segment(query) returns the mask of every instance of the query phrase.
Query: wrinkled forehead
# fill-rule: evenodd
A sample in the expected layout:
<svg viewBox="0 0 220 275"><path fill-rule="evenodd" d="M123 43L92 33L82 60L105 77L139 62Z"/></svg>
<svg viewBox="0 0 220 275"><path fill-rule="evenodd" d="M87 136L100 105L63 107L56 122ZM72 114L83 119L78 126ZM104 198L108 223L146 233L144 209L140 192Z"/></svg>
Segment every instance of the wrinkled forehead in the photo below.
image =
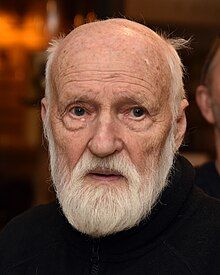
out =
<svg viewBox="0 0 220 275"><path fill-rule="evenodd" d="M160 81L161 85L169 87L170 85L170 70L168 64L166 52L169 51L165 41L160 38L159 36L149 29L138 24L130 22L127 24L116 24L113 22L104 21L85 25L74 30L61 42L55 56L52 66L52 75L56 75L57 82L64 72L69 70L74 71L95 70L120 71L133 73L143 79L147 80L149 77L157 82Z"/></svg>

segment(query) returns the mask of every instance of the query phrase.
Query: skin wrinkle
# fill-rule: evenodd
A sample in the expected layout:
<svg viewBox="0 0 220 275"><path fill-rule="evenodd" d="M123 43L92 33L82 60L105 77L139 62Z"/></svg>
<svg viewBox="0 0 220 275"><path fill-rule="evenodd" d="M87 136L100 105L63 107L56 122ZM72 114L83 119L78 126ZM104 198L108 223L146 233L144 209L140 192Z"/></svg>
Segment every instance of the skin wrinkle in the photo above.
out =
<svg viewBox="0 0 220 275"><path fill-rule="evenodd" d="M152 103L147 106L146 104L147 100L148 99L143 100L143 92L140 92L135 94L135 98L132 99L132 97L133 96L129 96L129 100L129 102L131 98L133 102L134 105L141 105L146 108L149 112L149 119L153 122L161 122L164 120L157 116L161 114L160 113L161 109L165 109L166 105L164 101L162 105L157 102L154 102L158 104L156 105ZM68 112L68 106L75 103L76 102L82 98L90 104L92 104L93 112L95 109L95 111L100 113L101 111L101 106L97 99L97 94L96 92L94 98L87 95L83 96L83 95L78 97L78 95L75 99L72 94L70 99L65 99L65 101L61 103L59 101L58 106L58 108L61 118ZM119 96L119 99L114 99L112 107L110 106L104 107L103 105L102 109L107 108L114 110L113 114L117 111L118 105L124 105L121 103L128 101L128 97L126 98L129 94L125 93L127 92L125 90L123 101L122 100L121 96ZM92 90L88 93L92 95L95 93ZM138 101L138 94L140 94L139 99ZM71 130L71 126L69 129ZM149 125L148 128L149 130Z"/></svg>
<svg viewBox="0 0 220 275"><path fill-rule="evenodd" d="M64 84L62 85L65 85L69 83L76 82L81 82L85 81L87 82L91 81L102 82L106 82L121 83L130 84L142 87L143 88L149 92L153 93L150 88L153 90L157 87L159 83L156 83L156 85L151 84L150 82L146 81L143 80L145 83L145 85L143 85L134 81L135 82L124 80L116 80L111 76L108 77L108 80L104 80L99 78L93 79L83 78L85 79L73 79L72 80L71 75L69 75L70 79L71 80L65 80ZM56 88L59 89L62 91L62 86L61 88L60 85ZM66 75L64 76L64 79L69 76ZM135 78L138 80L142 80L142 79ZM164 92L164 89L162 89L160 90ZM110 80L111 78L111 82ZM150 87L147 87L148 86Z"/></svg>
<svg viewBox="0 0 220 275"><path fill-rule="evenodd" d="M68 115L69 109L71 109L73 105L77 105L81 106L81 104L84 106L85 102L81 103L79 101L72 100L67 103L62 105L58 108L58 111L60 119L61 119L66 115ZM95 103L95 105L98 107L90 106L89 106L93 113L95 112L100 115L101 110L105 111L105 109L110 111L112 115L117 112L118 108L120 110L121 108L119 107L123 105L123 101L120 102L115 104L115 106L114 108L110 107L112 106L102 107ZM158 107L152 110L152 105L150 111L147 107L146 113L147 111L146 116L154 122L161 122L165 120L163 119L161 119L159 120L160 115ZM139 105L136 100L136 104L133 100L133 104L129 103L127 104L126 108L130 108L135 105ZM120 112L119 116L124 114ZM124 106L126 104L125 100L124 102ZM144 105L142 102L142 106Z"/></svg>
<svg viewBox="0 0 220 275"><path fill-rule="evenodd" d="M129 81L125 79L126 80L120 81L115 81L117 80L109 81L106 82L110 85L112 81L113 84L117 83L121 83L121 84L125 83L126 84L125 88L121 88L125 90L127 93L127 88L131 83L130 87L134 86L134 89L136 89L135 94L136 96L137 94L139 89L138 87L144 88L145 92L143 90L142 95L140 98L140 101L144 101L143 100L145 96L145 93L148 98L146 100L148 103L150 98L151 105L153 103L151 99L155 90L161 83L157 82L159 83L153 85L148 81L145 82L145 86L143 86L138 83L129 82ZM68 81L65 80L62 86L60 84L59 87L55 90L62 91L67 91L69 90L64 87L67 85L71 84L73 81L71 79ZM161 90L161 95L159 96L158 105L164 103L165 101L166 96L165 91L162 87ZM75 81L76 83L76 87L74 89L78 90L79 89L83 90L83 86L77 85L77 84L81 84L79 82ZM98 82L102 83L103 81L101 79L97 79L97 83ZM71 89L70 90L70 94L72 91L72 86L70 85ZM87 78L85 82L87 82L90 80L88 79ZM150 92L151 96L148 95ZM83 79L81 82L83 83ZM90 91L87 92L90 93ZM92 91L93 93L95 92L93 91ZM92 80L91 83L92 85Z"/></svg>
<svg viewBox="0 0 220 275"><path fill-rule="evenodd" d="M72 65L70 64L66 64L65 62L65 70L63 70L61 66L58 69L58 75L56 71L56 76L62 77L63 74L67 74L70 69L71 74L77 74L89 72L105 74L103 73L120 73L117 75L122 75L134 77L141 80L146 81L146 75L143 75L142 77L138 76L137 71L137 69L135 70L131 67L129 71L128 70L120 69L115 69L117 68L112 69L110 68L106 69L102 68L103 69L97 69L96 66L100 65L99 64L98 62L96 63L94 62L90 64L87 60L87 69L80 69L79 71L79 67L82 67L86 65L82 63ZM160 66L154 64L153 68L151 68L151 70L154 69L155 76L159 75L161 70ZM146 62L147 61L143 60L144 61L143 66L146 67L146 73L147 75L147 67L149 67L149 70L151 65L145 66ZM90 68L89 70L89 65L95 67L91 69ZM123 66L123 63L118 63ZM118 65L116 62L116 66ZM163 78L165 77L163 76L162 76Z"/></svg>
<svg viewBox="0 0 220 275"><path fill-rule="evenodd" d="M155 86L155 83L154 78L154 76L152 81L151 79L152 83L153 83L154 83ZM84 127L79 127L79 129L82 129ZM58 80L60 78L55 78ZM159 121L163 121L163 119L162 119ZM153 84L151 86L153 87ZM145 88L146 88L146 87L145 86ZM157 99L158 99L158 98L157 97ZM158 121L158 123L159 123L159 122ZM131 128L132 130L132 127ZM155 138L155 140L156 140L156 139Z"/></svg>
<svg viewBox="0 0 220 275"><path fill-rule="evenodd" d="M78 74L82 77L80 74L83 73L89 72L100 73L104 79L106 78L107 80L117 78L115 77L124 76L135 78L138 80L140 80L147 83L149 86L149 82L147 82L144 78L140 78L140 77L134 75L135 72L131 72L133 73L129 75L127 71L124 71L124 74L122 70L110 70L106 71L102 70L94 70L88 71L90 70L84 70L72 71L70 70L74 67L72 65L69 69L70 71L69 75ZM64 73L63 71L63 75L60 75L61 77L66 76L68 76L68 69L66 69ZM110 75L108 75L108 73L113 73ZM77 81L75 79L71 81ZM100 81L100 79L99 79L95 81ZM103 75L106 73L106 76Z"/></svg>
<svg viewBox="0 0 220 275"><path fill-rule="evenodd" d="M118 75L122 75L130 77L130 76L141 80L144 81L146 81L145 77L146 78L148 70L154 70L155 77L158 77L159 74L164 80L165 78L167 83L167 78L162 75L160 75L160 71L164 68L161 68L157 65L154 64L153 68L149 69L151 65L145 65L147 61L143 60L145 64L141 65L142 66L146 67L146 74L141 77L137 75L137 67L135 71L131 68L136 64L131 64L130 67L129 72L128 70L116 69L105 68L99 69L95 68L95 66L96 65L98 66L99 64L94 62L91 67L93 66L94 68L90 69L89 68L89 62L87 62L87 69L83 69L79 70L78 67L82 66L85 64L80 64L68 66L68 64L65 64L65 70L62 69L62 64L60 64L60 68L59 69L57 73L56 71L56 79L57 77L57 76L62 77L64 73L64 75L68 74L68 72L69 70L71 74L78 74L86 72L99 73L104 74L111 73L115 73L111 76L114 77L118 72ZM123 62L122 65L123 67Z"/></svg>
<svg viewBox="0 0 220 275"><path fill-rule="evenodd" d="M52 170L62 175L62 180L53 173L53 179L58 190L58 196L63 188L62 203L69 205L64 212L73 226L77 226L80 218L84 219L86 210L90 214L94 207L98 207L97 212L85 217L86 226L97 213L98 220L105 226L107 221L115 222L116 215L125 212L135 215L135 205L140 202L138 198L144 195L143 202L148 202L152 208L157 196L151 196L152 192L161 191L166 182L166 176L172 164L173 153L175 144L173 121L173 115L169 101L171 82L170 69L165 53L169 49L165 42L145 27L145 35L129 27L124 27L114 22L113 24L106 24L102 22L89 24L75 30L60 43L51 62L50 72L53 83L56 88L52 94L56 94L48 104L50 108L49 124L52 132L53 143L50 147L50 153L54 147L57 153L51 161L58 165ZM99 162L99 166L114 157L117 165L129 163L133 165L137 171L138 175L132 170L135 180L130 182L129 187L135 186L135 181L141 178L140 189L150 187L149 191L137 193L133 192L133 201L125 189L124 179L120 177L113 183L104 183L101 179L97 180L87 174L82 183L70 175L85 155L92 162L91 156ZM147 112L141 119L135 117L132 107L146 108ZM88 111L79 116L70 109L74 106L88 109ZM84 199L84 191L88 193L95 189L98 185L101 193L90 193L88 204ZM72 192L78 183L82 193L82 197L70 197L71 192L77 196L76 190ZM103 209L105 199L113 206L114 211ZM134 226L143 214L139 214L138 218L125 227ZM166 171L161 178L157 175L158 171ZM161 155L165 156L164 161L160 163ZM76 209L72 203L79 201ZM77 213L81 204L83 212ZM64 187L72 191L65 193ZM126 200L119 201L125 195ZM149 213L148 207L147 205L145 213ZM97 198L94 204L89 204ZM168 149L164 152L165 144ZM88 190L83 189L87 184ZM70 211L74 209L73 213L69 215ZM108 215L112 215L111 219L108 219ZM110 196L111 192L116 196ZM140 204L140 209L144 209ZM62 159L64 164L60 163Z"/></svg>
<svg viewBox="0 0 220 275"><path fill-rule="evenodd" d="M165 140L161 141L159 147L158 145L160 138L158 137L166 136L169 130L165 130L161 127L160 126L161 130L155 129L157 132L157 136L151 132L150 134L145 132L146 133L135 133L139 135L140 142L137 137L136 135L136 142L135 140L136 146L134 147L138 147L140 151L140 152L137 156L137 151L135 151L136 158L140 160L138 157L138 155L142 156L145 155L145 150L151 152L151 154L155 156L155 150L161 151L160 150L165 142ZM75 150L73 149L75 146L72 142L72 140L77 138L78 134L78 131L71 132L67 131L63 131L64 129L61 131L63 132L57 131L59 132L55 131L54 133L56 144L64 150L61 151L65 152L66 159L69 160L69 169L71 169L73 160L72 161L72 157L76 163L80 157L80 154L76 160L77 155L73 156L72 154L68 154ZM123 133L122 136L123 141L124 139L124 144L129 144L128 140L133 139L133 134L129 132L126 132L126 137ZM90 129L82 129L83 133L81 135L82 139L80 140L82 144L84 144L83 140L83 136L87 136L86 132L87 133ZM143 167L145 160L146 159L142 157L140 162L139 165ZM130 150L126 150L126 145L124 149L128 153L129 157L134 158L133 154L133 152L131 156ZM148 142L143 148L143 143L142 138L149 141ZM87 148L85 147L83 151L81 153L83 154ZM66 136L64 141L62 136ZM151 137L152 133L154 137L154 138ZM72 144L74 146L69 146ZM70 148L73 147L72 149ZM155 124L154 127L155 128Z"/></svg>
<svg viewBox="0 0 220 275"><path fill-rule="evenodd" d="M117 93L117 97L118 99L120 95L124 94L125 97L133 98L133 100L135 99L139 101L139 104L146 104L147 109L158 109L162 107L167 103L165 100L166 99L165 95L161 94L156 100L154 96L153 95L154 91L153 91L149 88L145 86L144 89L145 90L141 90L135 86L139 86L135 84L133 85L128 85L132 83L128 82L122 82L122 84L127 84L125 85L116 85L115 86L115 82L111 83L108 82L107 84L100 86L102 82L96 84L94 87L98 87L99 91L95 91L96 89L97 88L87 90L89 85L82 85L79 83L75 83L72 86L72 81L69 82L65 82L65 83L62 89L58 87L58 90L62 90L63 91L62 96L63 100L62 104L65 104L66 99L67 100L71 100L77 96L74 94L80 92L81 95L85 94L84 95L83 97L88 96L88 100L90 99L94 101L96 101L97 96L103 91L101 90L105 90L105 85L113 92L114 92L114 88ZM58 95L58 100L61 101L59 94ZM155 90L156 84L155 87L152 86ZM108 92L108 89L106 89L106 92ZM120 83L121 82L116 82L116 83ZM64 94L64 90L65 92L65 97ZM67 84L71 84L71 85L67 85ZM135 97L132 96L135 95Z"/></svg>
<svg viewBox="0 0 220 275"><path fill-rule="evenodd" d="M161 43L163 43L164 51L167 47L169 52L170 52L170 50L166 43L154 33L151 31L146 32L146 28L142 26L138 26L140 25L135 23L134 22L131 24L127 22L126 23L122 20L119 20L120 22L117 21L117 24L114 20L114 22L105 22L105 26L107 23L108 27L110 24L113 28L113 25L117 25L117 27L121 27L122 25L126 25L126 29L128 29L127 25L128 23L129 28L132 28L135 32L134 31L134 36L137 35L137 31L139 34L141 33L142 38L149 38L147 42L150 43L156 44L160 44L158 47L160 48L161 47ZM74 40L73 40L77 48L77 44L80 48L81 46L81 41L78 45L77 39L82 36L81 31L83 28L84 30L84 26L83 26L74 30ZM66 39L65 43L70 43L71 37L67 38ZM67 50L65 48L64 50L60 49L61 52L67 52ZM88 33L90 32L90 28L91 27L87 28ZM160 43L157 42L158 38L160 41ZM94 39L95 42L98 42L96 41L98 40ZM84 39L85 39L85 37L81 38ZM134 24L135 25L137 26L134 27ZM64 58L61 59L65 60ZM150 39L151 37L152 41ZM145 37L148 36L150 37Z"/></svg>
<svg viewBox="0 0 220 275"><path fill-rule="evenodd" d="M62 68L61 69L62 65L61 63L61 66L58 66L58 69L59 67L61 71L65 71L66 73L66 68L65 70L61 70ZM60 58L62 60L66 60L61 57ZM58 80L59 78L60 77L55 78ZM66 51L66 55L68 52L69 51ZM143 79L139 77L138 79L142 79L141 80ZM150 86L153 87L153 85ZM155 86L155 81L154 84ZM97 69L96 71L98 71ZM86 63L86 65L87 65L87 64ZM158 66L157 67L158 69ZM88 71L88 70L87 69L87 71ZM103 70L102 69L102 71L103 71ZM73 72L74 74L74 71ZM114 81L115 83L115 80ZM147 81L146 80L146 82L147 82ZM149 81L148 82L149 84ZM152 82L153 82L153 81L152 80ZM129 84L129 83L128 82L128 84ZM139 83L139 85L140 85L140 84ZM146 85L146 84L145 83L145 85ZM145 86L144 87L145 89ZM150 89L149 88L149 90L150 90Z"/></svg>
<svg viewBox="0 0 220 275"><path fill-rule="evenodd" d="M99 78L95 79L95 78L93 79L88 79L74 80L70 80L67 82L65 83L80 82L88 82L92 81L96 82L111 82L108 80L104 80L100 81L100 79ZM124 83L134 85L140 86L141 88L145 88L146 90L146 86L132 82L124 81ZM114 80L114 83L123 83L122 81L118 81ZM110 75L109 78L111 78L112 81L114 78L113 79Z"/></svg>
<svg viewBox="0 0 220 275"><path fill-rule="evenodd" d="M155 49L155 45L157 42L158 41L151 42L149 38L148 41L147 48L150 48L149 43L154 43L154 46L153 51L155 51L155 54L152 55L152 46L151 48L151 52L152 58L151 56L152 62L152 64L156 65L157 62L158 64L158 60L159 58L161 62L161 58L163 61L164 59L163 55L162 58L159 50L158 52ZM60 66L59 67L59 71L63 72L62 63L65 67L65 71L67 68L67 64L65 56L62 56L62 52L60 49L60 52L58 60ZM70 55L74 48L77 48L77 37L75 38L74 36L74 45L71 44L67 50L66 51L66 56ZM141 35L139 38L141 38L141 43L134 43L136 44L140 44L139 47L143 56L143 54L145 55L143 51L143 41L145 45L146 43ZM92 48L94 52L94 47L89 43L90 39L88 39L88 43L86 44L90 45L89 48L89 50ZM91 42L93 41L98 44L96 47L99 47L98 41L94 37L94 40L92 37ZM117 42L118 36L117 39L115 39L113 44L114 46L113 49L118 47L114 45L114 43ZM84 42L85 45L85 36L82 36L82 38ZM69 37L66 42L67 44L70 39ZM146 67L146 63L142 57L142 62L144 61ZM89 63L89 60L87 60L87 62L86 67ZM146 52L146 56L148 56L147 52L150 50L147 50ZM121 47L121 43L119 43L119 48ZM120 51L120 55L122 51L122 49L121 48ZM162 62L163 66L164 66L165 62ZM166 70L162 70L165 72L168 68L164 69ZM131 54L129 51L129 56L131 56ZM81 60L81 56L80 55L79 60ZM159 53L160 56L158 58L158 54ZM137 37L135 36L136 41L137 39ZM154 66L151 66L151 70L153 67ZM161 63L160 61L160 65L161 67ZM133 67L137 67L136 65ZM166 76L167 77L169 74L166 75ZM81 66L81 64L78 65ZM133 34L135 35L135 33ZM64 44L63 42L62 44ZM81 44L80 42L79 44ZM165 44L164 42L163 44ZM158 67L157 65L156 67ZM111 38L112 40L112 37ZM62 48L62 45L61 46ZM86 45L85 46L86 48ZM103 45L102 46L103 48ZM160 46L161 48L161 45ZM124 52L123 53L124 55Z"/></svg>

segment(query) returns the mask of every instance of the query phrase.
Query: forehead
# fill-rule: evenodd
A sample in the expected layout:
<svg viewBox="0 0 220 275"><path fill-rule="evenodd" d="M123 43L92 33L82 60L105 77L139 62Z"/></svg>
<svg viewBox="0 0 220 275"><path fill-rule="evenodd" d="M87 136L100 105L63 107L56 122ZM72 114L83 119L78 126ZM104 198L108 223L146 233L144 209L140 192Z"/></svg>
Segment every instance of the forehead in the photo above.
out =
<svg viewBox="0 0 220 275"><path fill-rule="evenodd" d="M138 32L128 27L109 24L102 26L98 25L94 26L88 26L83 29L78 28L63 40L56 53L52 66L52 78L54 79L56 87L65 85L65 82L85 80L89 78L102 80L103 75L111 81L115 81L116 77L121 75L125 82L126 75L128 83L132 77L135 82L139 81L141 84L148 83L156 88L155 90L168 91L170 86L170 72L164 51L167 51L165 42L158 38L151 31L143 35L143 32Z"/></svg>

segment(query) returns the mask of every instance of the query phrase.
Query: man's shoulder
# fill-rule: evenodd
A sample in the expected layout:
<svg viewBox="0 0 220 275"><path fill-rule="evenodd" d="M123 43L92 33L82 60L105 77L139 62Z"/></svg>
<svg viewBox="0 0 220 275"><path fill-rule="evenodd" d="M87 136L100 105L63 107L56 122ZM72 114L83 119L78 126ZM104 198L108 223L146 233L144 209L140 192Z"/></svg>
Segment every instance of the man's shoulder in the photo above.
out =
<svg viewBox="0 0 220 275"><path fill-rule="evenodd" d="M174 229L164 243L165 243L170 251L187 263L195 268L199 273L206 269L209 265L220 269L219 259L220 255L220 200L211 197L205 194L202 190L195 186L193 189L190 200L186 204L184 208L180 212L178 216L178 220Z"/></svg>
<svg viewBox="0 0 220 275"><path fill-rule="evenodd" d="M219 220L220 214L220 200L214 197L212 197L207 194L202 190L196 186L195 185L194 190L192 206L195 210L195 215L199 220L201 224L205 224L209 228L216 229L220 229L220 218ZM218 235L220 238L220 230L218 230Z"/></svg>
<svg viewBox="0 0 220 275"><path fill-rule="evenodd" d="M214 161L210 161L208 162L203 164L203 165L196 167L196 176L199 177L206 177L210 179L210 177L217 176L215 175L219 176L218 175L215 165L215 162Z"/></svg>
<svg viewBox="0 0 220 275"><path fill-rule="evenodd" d="M38 206L31 209L16 217L9 222L3 230L0 235L0 267L4 265L9 265L17 261L22 260L33 255L46 247L59 240L59 234L57 234L57 219L59 211L58 206L54 203L51 204Z"/></svg>
<svg viewBox="0 0 220 275"><path fill-rule="evenodd" d="M10 221L3 230L0 236L7 234L10 234L10 231L16 229L17 232L16 237L21 230L22 234L25 231L30 231L28 230L33 229L35 230L30 232L34 232L40 229L41 231L42 226L47 226L53 219L57 215L57 211L58 207L55 202L50 204L42 205L40 205L32 208L17 216Z"/></svg>
<svg viewBox="0 0 220 275"><path fill-rule="evenodd" d="M208 195L202 190L196 186L194 186L189 200L188 201L182 211L182 213L185 213L185 217L183 221L186 227L190 225L195 229L201 230L202 233L203 228L206 233L209 231L214 233L218 233L219 238L220 236L220 231L217 229L220 229L220 200L215 198Z"/></svg>
<svg viewBox="0 0 220 275"><path fill-rule="evenodd" d="M218 198L220 198L220 177L216 169L215 164L213 161L209 161L211 162L206 163L201 166L196 168L196 176L195 181L197 186L198 186L211 196Z"/></svg>

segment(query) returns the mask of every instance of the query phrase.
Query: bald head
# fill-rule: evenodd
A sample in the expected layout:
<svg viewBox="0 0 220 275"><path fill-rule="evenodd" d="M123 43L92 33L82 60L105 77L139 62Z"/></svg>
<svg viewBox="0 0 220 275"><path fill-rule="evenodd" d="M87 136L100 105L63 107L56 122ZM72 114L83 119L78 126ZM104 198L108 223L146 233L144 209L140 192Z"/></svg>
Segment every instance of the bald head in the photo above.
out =
<svg viewBox="0 0 220 275"><path fill-rule="evenodd" d="M64 38L64 40L60 43L58 52L61 59L69 53L74 54L79 51L88 51L92 52L92 57L98 56L100 58L101 55L106 53L110 54L116 52L124 57L124 54L137 55L138 59L140 55L147 58L150 53L156 61L156 55L159 55L158 59L164 60L164 54L161 52L168 51L168 44L155 33L151 30L139 24L123 19L111 19L104 21L100 21L93 23L83 25L77 28Z"/></svg>
<svg viewBox="0 0 220 275"><path fill-rule="evenodd" d="M51 80L47 83L46 96L49 97L50 92L55 93L59 90L59 77L69 70L75 70L76 77L86 77L88 76L76 73L86 69L90 66L89 70L93 71L96 70L102 72L111 70L115 73L120 70L125 72L128 71L132 74L140 77L143 81L147 81L149 74L154 80L155 89L162 91L157 99L171 98L172 105L174 114L177 113L177 108L179 101L185 97L182 80L182 65L174 47L179 47L184 42L181 40L177 41L164 39L150 29L140 24L124 19L110 19L105 21L100 21L83 25L75 29L63 39L53 44L49 51L50 54L47 66L47 78Z"/></svg>

